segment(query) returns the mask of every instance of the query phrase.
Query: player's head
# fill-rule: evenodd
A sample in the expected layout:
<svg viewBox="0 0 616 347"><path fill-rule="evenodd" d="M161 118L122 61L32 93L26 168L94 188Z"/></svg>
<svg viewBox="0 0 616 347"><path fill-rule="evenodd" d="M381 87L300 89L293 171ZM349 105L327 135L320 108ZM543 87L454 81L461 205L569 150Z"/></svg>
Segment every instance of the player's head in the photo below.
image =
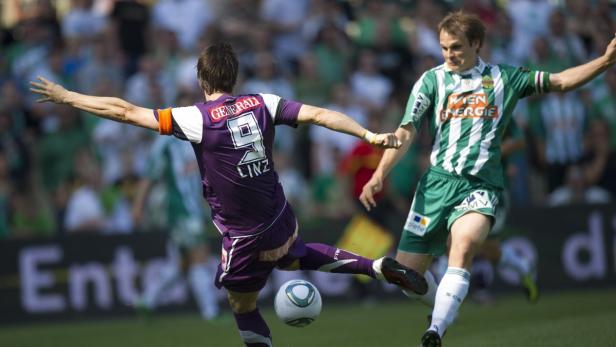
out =
<svg viewBox="0 0 616 347"><path fill-rule="evenodd" d="M486 29L484 25L477 16L461 11L448 14L438 25L439 39L444 59L446 64L452 71L457 72L464 71L471 68L475 65L479 51L484 41Z"/></svg>
<svg viewBox="0 0 616 347"><path fill-rule="evenodd" d="M222 42L210 45L201 52L197 64L197 74L200 86L204 90L206 94L213 94L217 92L232 93L234 87L236 83L238 74L238 59L232 47L229 43Z"/></svg>

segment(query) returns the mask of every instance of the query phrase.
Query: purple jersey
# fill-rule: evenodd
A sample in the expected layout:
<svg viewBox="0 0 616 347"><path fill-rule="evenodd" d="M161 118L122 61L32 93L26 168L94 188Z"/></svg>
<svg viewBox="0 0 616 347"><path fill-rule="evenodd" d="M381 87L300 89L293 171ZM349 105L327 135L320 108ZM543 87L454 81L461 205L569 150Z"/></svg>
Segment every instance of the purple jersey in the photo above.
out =
<svg viewBox="0 0 616 347"><path fill-rule="evenodd" d="M203 193L212 210L213 221L221 233L228 233L230 237L240 237L258 234L267 230L281 215L287 203L283 190L273 166L272 153L275 131L275 125L283 124L295 126L301 104L293 101L286 101L275 95L269 94L253 94L233 96L226 94L216 100L185 107L170 109L171 127L161 124L161 128L179 138L190 141L196 154L202 178ZM168 115L170 111L163 110Z"/></svg>

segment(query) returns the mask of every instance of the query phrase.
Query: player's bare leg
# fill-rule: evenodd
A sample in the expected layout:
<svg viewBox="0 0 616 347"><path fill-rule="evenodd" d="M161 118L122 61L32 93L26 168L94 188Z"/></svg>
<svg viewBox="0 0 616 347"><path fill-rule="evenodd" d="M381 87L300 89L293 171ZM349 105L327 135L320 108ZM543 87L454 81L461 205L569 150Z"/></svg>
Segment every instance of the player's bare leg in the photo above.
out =
<svg viewBox="0 0 616 347"><path fill-rule="evenodd" d="M430 307L434 306L435 297L437 288L437 284L433 275L428 269L432 263L433 259L433 256L428 254L420 254L407 252L399 250L396 255L396 260L401 264L423 275L427 283L427 293L420 295L416 293L405 290L402 292L410 298L418 300Z"/></svg>
<svg viewBox="0 0 616 347"><path fill-rule="evenodd" d="M451 227L451 246L449 252L449 266L438 287L430 327L422 338L422 347L440 346L440 341L447 328L452 324L457 314L458 310L468 291L470 276L469 270L474 256L478 251L488 234L491 226L491 222L489 217L476 212L469 212L456 220Z"/></svg>
<svg viewBox="0 0 616 347"><path fill-rule="evenodd" d="M228 291L228 300L234 315L235 320L241 337L245 345L249 347L272 347L272 342L271 334L267 324L262 317L257 307L257 302L258 292L252 292L244 293Z"/></svg>

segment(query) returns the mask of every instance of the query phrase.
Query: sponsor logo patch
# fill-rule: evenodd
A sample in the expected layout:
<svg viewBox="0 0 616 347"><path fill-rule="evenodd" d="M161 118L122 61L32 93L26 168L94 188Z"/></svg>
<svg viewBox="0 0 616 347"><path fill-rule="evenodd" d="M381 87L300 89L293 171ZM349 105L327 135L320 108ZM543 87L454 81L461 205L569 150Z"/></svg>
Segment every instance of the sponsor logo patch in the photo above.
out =
<svg viewBox="0 0 616 347"><path fill-rule="evenodd" d="M238 115L247 111L255 108L261 105L260 101L255 97L251 96L249 97L238 98L235 102L231 103L226 103L217 107L210 109L208 113L213 122L217 122L230 116Z"/></svg>
<svg viewBox="0 0 616 347"><path fill-rule="evenodd" d="M489 104L488 96L484 93L452 93L448 98L447 107L441 111L440 117L442 122L454 118L478 118L497 119L499 114L497 106Z"/></svg>
<svg viewBox="0 0 616 347"><path fill-rule="evenodd" d="M454 208L458 211L469 211L481 209L493 209L494 207L493 201L491 200L488 192L484 190L476 190L464 199L462 203Z"/></svg>
<svg viewBox="0 0 616 347"><path fill-rule="evenodd" d="M427 217L413 211L411 211L409 215L405 224L405 229L410 231L410 232L419 236L423 236L427 230L430 223L430 218Z"/></svg>
<svg viewBox="0 0 616 347"><path fill-rule="evenodd" d="M418 93L412 107L411 114L412 121L415 121L427 110L431 103L430 99L424 94L422 93Z"/></svg>

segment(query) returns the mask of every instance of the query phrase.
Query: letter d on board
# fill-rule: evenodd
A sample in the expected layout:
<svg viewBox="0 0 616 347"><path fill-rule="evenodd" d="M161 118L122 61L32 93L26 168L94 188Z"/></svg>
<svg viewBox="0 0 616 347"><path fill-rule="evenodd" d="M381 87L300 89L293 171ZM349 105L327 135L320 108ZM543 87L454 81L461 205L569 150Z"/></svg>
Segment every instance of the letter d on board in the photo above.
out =
<svg viewBox="0 0 616 347"><path fill-rule="evenodd" d="M589 231L585 232L577 233L567 239L564 245L562 256L562 260L564 267L566 273L575 280L582 281L594 278L601 279L606 275L606 257L602 232L602 222L601 215L597 212L590 214L588 225ZM578 257L582 251L588 252L588 260L584 262Z"/></svg>

